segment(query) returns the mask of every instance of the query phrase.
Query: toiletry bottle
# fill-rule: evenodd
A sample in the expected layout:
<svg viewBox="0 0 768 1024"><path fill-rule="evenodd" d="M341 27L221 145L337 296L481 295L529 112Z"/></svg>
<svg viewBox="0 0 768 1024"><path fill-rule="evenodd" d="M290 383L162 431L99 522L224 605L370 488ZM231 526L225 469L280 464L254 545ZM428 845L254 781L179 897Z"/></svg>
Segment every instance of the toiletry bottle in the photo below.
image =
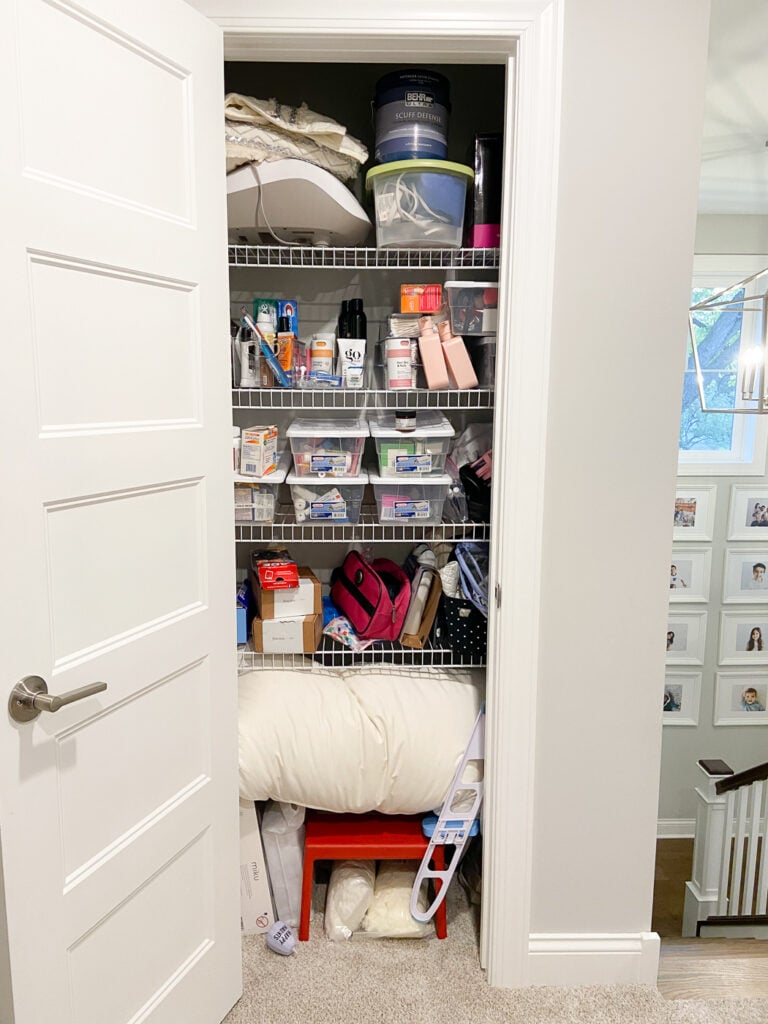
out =
<svg viewBox="0 0 768 1024"><path fill-rule="evenodd" d="M275 325L272 315L272 310L268 304L264 303L259 305L256 317L256 324L266 341L274 351L276 347L276 338ZM277 386L277 381L262 353L259 358L260 362L260 373L261 387L272 388Z"/></svg>
<svg viewBox="0 0 768 1024"><path fill-rule="evenodd" d="M428 388L432 390L440 390L449 388L449 377L439 336L432 317L428 316L419 317L419 349Z"/></svg>
<svg viewBox="0 0 768 1024"><path fill-rule="evenodd" d="M363 300L359 298L349 299L349 313L347 321L348 332L345 337L359 339L367 339L367 318L363 308Z"/></svg>
<svg viewBox="0 0 768 1024"><path fill-rule="evenodd" d="M471 389L478 386L478 381L466 348L463 338L452 334L451 326L448 321L444 321L439 324L438 329L445 361L454 386L461 390Z"/></svg>
<svg viewBox="0 0 768 1024"><path fill-rule="evenodd" d="M346 338L352 336L348 333L349 309L349 300L341 300L341 308L337 328L337 338Z"/></svg>

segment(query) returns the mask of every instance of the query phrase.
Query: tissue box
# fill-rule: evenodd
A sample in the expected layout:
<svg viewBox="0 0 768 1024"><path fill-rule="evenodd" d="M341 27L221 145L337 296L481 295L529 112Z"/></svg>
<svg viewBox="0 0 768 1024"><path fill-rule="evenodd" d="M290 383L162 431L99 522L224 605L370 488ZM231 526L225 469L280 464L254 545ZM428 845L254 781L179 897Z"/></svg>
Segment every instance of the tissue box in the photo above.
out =
<svg viewBox="0 0 768 1024"><path fill-rule="evenodd" d="M254 618L252 630L254 652L268 654L305 654L314 653L318 648L322 633L322 613L301 618L279 619L268 619Z"/></svg>
<svg viewBox="0 0 768 1024"><path fill-rule="evenodd" d="M322 613L321 583L308 567L298 567L298 587L281 590L266 590L258 585L258 581L252 573L252 585L255 595L259 618L263 620L297 618L315 615Z"/></svg>

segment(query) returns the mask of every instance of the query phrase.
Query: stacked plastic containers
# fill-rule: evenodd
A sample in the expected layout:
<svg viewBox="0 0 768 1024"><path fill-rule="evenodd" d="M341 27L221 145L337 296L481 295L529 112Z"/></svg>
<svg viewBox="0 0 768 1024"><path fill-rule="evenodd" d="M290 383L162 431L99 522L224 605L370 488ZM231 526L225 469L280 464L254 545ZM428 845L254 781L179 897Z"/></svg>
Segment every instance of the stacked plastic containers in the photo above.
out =
<svg viewBox="0 0 768 1024"><path fill-rule="evenodd" d="M287 477L297 522L355 524L359 521L364 491L369 475L362 467L365 440L369 435L368 425L362 418L358 420L299 418L290 425L286 433L291 447L294 467Z"/></svg>
<svg viewBox="0 0 768 1024"><path fill-rule="evenodd" d="M467 187L475 177L471 167L447 161L447 139L450 88L448 80L437 72L411 68L390 73L377 82L375 101L375 157L379 164L370 169L366 176L366 188L374 194L377 247L382 248L461 248Z"/></svg>
<svg viewBox="0 0 768 1024"><path fill-rule="evenodd" d="M421 525L437 525L442 521L443 505L452 481L444 469L455 429L441 412L429 411L416 413L379 413L369 418L368 424L376 446L378 470L370 472L379 520L383 524L395 525L415 522Z"/></svg>

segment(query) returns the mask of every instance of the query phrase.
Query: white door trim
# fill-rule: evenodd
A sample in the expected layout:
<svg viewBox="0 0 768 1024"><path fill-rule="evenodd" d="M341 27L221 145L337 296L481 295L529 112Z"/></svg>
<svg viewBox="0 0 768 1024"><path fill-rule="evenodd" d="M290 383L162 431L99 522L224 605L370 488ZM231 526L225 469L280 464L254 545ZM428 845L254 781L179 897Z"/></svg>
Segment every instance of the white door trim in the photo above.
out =
<svg viewBox="0 0 768 1024"><path fill-rule="evenodd" d="M279 13L255 17L249 0L194 0L197 7L223 28L225 59L247 61L355 61L516 64L516 78L507 111L507 140L515 137L511 187L506 190L502 232L513 244L505 248L500 269L501 336L519 343L499 346L499 370L495 412L493 520L495 524L490 589L498 584L502 598L499 629L490 624L487 696L485 850L481 958L491 986L525 986L531 977L529 942L532 851L535 718L539 652L539 609L547 413L562 56L562 0L481 0L450 16L441 0L392 0L388 3L336 0L326 15L319 16L313 0L285 0Z"/></svg>

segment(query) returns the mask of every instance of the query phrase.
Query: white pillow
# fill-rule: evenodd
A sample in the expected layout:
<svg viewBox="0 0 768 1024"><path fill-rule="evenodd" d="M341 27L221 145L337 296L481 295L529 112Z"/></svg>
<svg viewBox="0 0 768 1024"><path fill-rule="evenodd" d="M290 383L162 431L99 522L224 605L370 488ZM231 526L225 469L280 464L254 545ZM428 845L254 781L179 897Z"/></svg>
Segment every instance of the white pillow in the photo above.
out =
<svg viewBox="0 0 768 1024"><path fill-rule="evenodd" d="M239 752L241 797L253 801L273 800L336 812L418 813L440 807L470 738L474 722L484 698L483 673L429 668L411 669L388 665L367 670L319 671L262 670L245 674L239 678Z"/></svg>

